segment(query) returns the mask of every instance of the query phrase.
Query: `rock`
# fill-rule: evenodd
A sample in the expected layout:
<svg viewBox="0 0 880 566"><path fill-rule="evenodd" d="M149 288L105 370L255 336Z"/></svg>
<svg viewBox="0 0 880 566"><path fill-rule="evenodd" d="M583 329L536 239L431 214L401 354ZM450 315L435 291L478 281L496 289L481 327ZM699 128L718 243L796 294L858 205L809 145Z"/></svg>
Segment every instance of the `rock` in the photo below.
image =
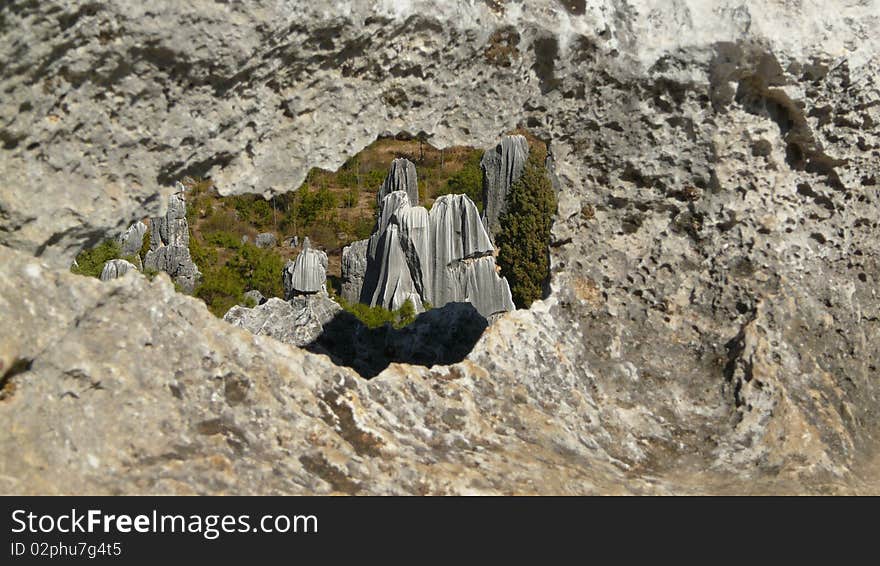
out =
<svg viewBox="0 0 880 566"><path fill-rule="evenodd" d="M124 256L131 256L138 255L143 245L144 237L147 231L147 227L145 223L141 221L137 221L128 228L118 239L120 247L120 253Z"/></svg>
<svg viewBox="0 0 880 566"><path fill-rule="evenodd" d="M100 277L100 281L106 281L120 277L130 271L138 271L138 268L134 264L122 259L115 259L105 262Z"/></svg>
<svg viewBox="0 0 880 566"><path fill-rule="evenodd" d="M511 187L521 176L526 162L528 158L529 146L525 137L521 135L509 135L502 138L500 143L493 148L485 152L481 161L481 168L483 172L483 221L489 234L493 239L499 228L499 220L506 208L507 196Z"/></svg>
<svg viewBox="0 0 880 566"><path fill-rule="evenodd" d="M465 195L443 195L434 202L429 215L432 252L432 266L429 271L431 278L426 298L433 306L441 306L451 302L463 301L467 298L465 270L460 268L462 261L493 254L494 248L480 219L476 205Z"/></svg>
<svg viewBox="0 0 880 566"><path fill-rule="evenodd" d="M376 270L376 283L368 303L372 306L380 306L390 310L396 310L402 307L407 300L411 301L417 312L421 312L423 308L422 303L410 274L406 256L400 244L399 229L396 224L390 224L382 234L379 240L376 257L370 264L369 269Z"/></svg>
<svg viewBox="0 0 880 566"><path fill-rule="evenodd" d="M179 182L175 187L176 192L169 195L167 212L164 216L151 219L150 248L143 260L144 269L162 271L168 273L179 287L186 293L192 293L201 279L201 274L191 257L189 249L189 230L186 218L186 208L184 195L185 189Z"/></svg>
<svg viewBox="0 0 880 566"><path fill-rule="evenodd" d="M380 202L378 212L377 224L374 229L369 240L368 257L372 259L376 258L378 243L398 209L409 207L408 197L405 191L395 191L385 196Z"/></svg>
<svg viewBox="0 0 880 566"><path fill-rule="evenodd" d="M276 246L277 240L275 234L266 232L268 233L261 233L257 235L255 241L255 245L259 248L271 248Z"/></svg>
<svg viewBox="0 0 880 566"><path fill-rule="evenodd" d="M300 294L326 293L326 271L328 263L328 259L325 252L311 248L309 238L304 238L303 249L294 261L288 261L283 272L283 283L286 300Z"/></svg>
<svg viewBox="0 0 880 566"><path fill-rule="evenodd" d="M419 203L419 198L417 174L415 165L410 161L404 158L397 158L392 161L389 172L384 181L377 194L377 203L381 206L384 199L390 194L397 191L403 191L407 195L410 206L417 206Z"/></svg>
<svg viewBox="0 0 880 566"><path fill-rule="evenodd" d="M350 303L356 303L360 301L365 276L367 267L367 256L369 245L369 239L356 241L343 248L341 262L341 296Z"/></svg>
<svg viewBox="0 0 880 566"><path fill-rule="evenodd" d="M286 239L285 241L285 245L290 248L298 248L299 246L299 240L298 236L293 236L291 237Z"/></svg>
<svg viewBox="0 0 880 566"><path fill-rule="evenodd" d="M232 307L223 317L225 321L259 335L269 336L284 343L300 346L305 346L316 340L323 330L323 325L330 321L342 308L325 294L319 294L297 295L286 301L276 297L269 298L257 306L250 308L238 305Z"/></svg>
<svg viewBox="0 0 880 566"><path fill-rule="evenodd" d="M246 244L249 243L250 239L248 235L246 234L245 234L241 236L241 242L242 244Z"/></svg>
<svg viewBox="0 0 880 566"><path fill-rule="evenodd" d="M493 315L515 310L508 282L505 278L499 276L493 256L484 256L465 262L465 282L464 287L465 299L475 307L479 313L488 319L492 320Z"/></svg>
<svg viewBox="0 0 880 566"><path fill-rule="evenodd" d="M419 313L425 301L439 307L452 302L473 301L478 312L486 316L513 309L508 282L496 274L494 259L490 257L494 250L474 204L466 195L445 195L438 198L429 213L425 208L410 206L403 191L397 191L384 196L377 225L367 244L366 267L360 298L363 303L395 310L410 299ZM475 260L486 256L490 258L476 267Z"/></svg>
<svg viewBox="0 0 880 566"><path fill-rule="evenodd" d="M244 296L246 300L250 300L254 305L259 305L265 302L266 300L262 293L258 290L250 290L246 292L245 291Z"/></svg>
<svg viewBox="0 0 880 566"><path fill-rule="evenodd" d="M415 287L415 291L422 297L432 297L430 286L432 280L433 254L429 216L428 211L422 206L399 208L394 215L394 221L399 230L399 241L406 259L406 264Z"/></svg>
<svg viewBox="0 0 880 566"><path fill-rule="evenodd" d="M862 2L800 3L765 0L652 3L596 2L302 2L199 3L91 2L58 1L4 4L0 41L0 142L0 310L11 332L0 333L0 419L9 425L0 436L0 482L4 493L29 494L463 494L878 493L878 372L880 339L878 146L880 49L874 4ZM550 295L530 308L506 313L474 339L453 335L467 358L424 366L396 354L394 364L364 344L385 344L384 335L365 331L356 344L347 331L330 341L337 314L320 333L320 355L218 321L197 299L176 293L166 274L99 281L66 273L75 254L142 218L162 215L171 182L191 171L205 172L227 194L273 194L298 185L313 166L333 171L382 132L424 132L435 146L487 147L520 123L550 142L561 189L552 231ZM357 374L337 352L359 346Z"/></svg>

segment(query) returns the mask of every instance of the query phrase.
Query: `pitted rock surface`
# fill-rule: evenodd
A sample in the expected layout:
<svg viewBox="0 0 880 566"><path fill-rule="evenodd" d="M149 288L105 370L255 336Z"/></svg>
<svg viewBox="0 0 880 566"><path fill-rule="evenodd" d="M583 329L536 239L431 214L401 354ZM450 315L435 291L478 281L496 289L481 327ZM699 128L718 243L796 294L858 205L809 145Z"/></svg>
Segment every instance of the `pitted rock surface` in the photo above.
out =
<svg viewBox="0 0 880 566"><path fill-rule="evenodd" d="M576 11L555 0L516 3L448 1L303 3L264 1L234 3L11 1L0 14L0 137L0 312L16 332L0 335L0 419L11 424L0 438L0 490L6 493L878 493L879 276L880 18L871 2L677 0L670 2L588 0ZM381 134L422 135L435 146L489 147L521 124L550 145L560 189L550 251L552 274L549 299L496 318L461 362L430 367L393 362L369 381L329 358L233 327L211 316L200 301L175 292L168 277L124 277L105 282L66 273L73 256L144 217L163 217L172 182L186 175L210 175L223 193L277 193L299 185L311 166L334 170Z"/></svg>

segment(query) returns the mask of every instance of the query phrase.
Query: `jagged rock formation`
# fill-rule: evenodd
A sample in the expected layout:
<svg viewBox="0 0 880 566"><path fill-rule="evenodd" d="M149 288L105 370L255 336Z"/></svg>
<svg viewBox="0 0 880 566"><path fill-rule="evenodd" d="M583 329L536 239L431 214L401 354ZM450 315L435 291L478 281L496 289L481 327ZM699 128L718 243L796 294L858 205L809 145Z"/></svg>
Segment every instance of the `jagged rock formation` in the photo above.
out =
<svg viewBox="0 0 880 566"><path fill-rule="evenodd" d="M396 158L391 163L390 170L377 194L377 203L381 206L385 198L390 194L397 191L402 191L407 195L410 206L418 206L419 202L418 182L416 168L412 162L404 158Z"/></svg>
<svg viewBox="0 0 880 566"><path fill-rule="evenodd" d="M162 10L130 0L95 3L58 1L6 3L0 30L0 101L0 212L0 311L14 331L0 334L1 420L13 424L0 438L0 486L7 493L633 493L880 492L878 384L880 321L879 155L880 43L876 5L861 2L679 0L662 4L641 1L413 2L287 3L164 3ZM167 278L126 277L106 282L64 273L75 254L142 217L160 215L170 181L188 172L208 173L225 193L274 193L298 185L311 167L335 169L382 132L424 132L434 145L487 147L520 123L550 142L561 187L553 230L551 295L528 309L508 313L486 330L463 361L449 365L392 364L368 382L328 358L234 328L210 315L200 301L174 292Z"/></svg>
<svg viewBox="0 0 880 566"><path fill-rule="evenodd" d="M312 248L309 239L305 237L302 250L295 261L288 261L283 272L283 285L286 299L303 294L326 293L326 271L328 263L326 252Z"/></svg>
<svg viewBox="0 0 880 566"><path fill-rule="evenodd" d="M438 307L451 302L472 301L476 309L485 317L514 309L507 281L497 275L493 256L494 248L480 219L476 205L465 195L444 195L435 200L430 213L423 207L413 206L405 190L386 193L380 202L377 224L367 244L364 275L360 295L360 302L396 310L409 299L419 313L425 300ZM342 280L359 281L356 270L360 265L359 247L347 251L349 261L343 260ZM385 183L400 172L402 160L395 160ZM350 293L357 285L352 283L348 285Z"/></svg>
<svg viewBox="0 0 880 566"><path fill-rule="evenodd" d="M120 277L129 271L136 271L139 269L134 264L122 259L115 259L105 262L100 275L100 281L106 281Z"/></svg>
<svg viewBox="0 0 880 566"><path fill-rule="evenodd" d="M143 245L144 237L147 231L147 227L145 223L140 220L132 224L118 239L122 256L133 256L139 254L140 250Z"/></svg>
<svg viewBox="0 0 880 566"><path fill-rule="evenodd" d="M480 219L476 205L465 195L444 195L436 200L430 212L429 237L432 251L429 270L425 273L429 282L426 297L432 304L443 305L451 302L470 301L481 314L487 317L501 312L515 310L507 280L498 276L493 255L494 248Z"/></svg>
<svg viewBox="0 0 880 566"><path fill-rule="evenodd" d="M201 278L201 274L191 257L189 249L189 230L186 217L185 188L178 182L175 186L175 192L169 196L167 212L164 216L152 218L150 222L150 248L143 260L144 269L167 272L185 293L192 293Z"/></svg>
<svg viewBox="0 0 880 566"><path fill-rule="evenodd" d="M305 346L315 341L323 331L323 326L341 311L341 307L324 293L316 293L308 295L297 295L288 300L272 297L257 306L250 308L239 305L234 306L224 315L223 319L254 334L268 336L285 343L297 346Z"/></svg>
<svg viewBox="0 0 880 566"><path fill-rule="evenodd" d="M483 174L483 222L492 239L499 229L499 221L506 208L507 198L511 186L521 177L529 152L529 146L525 137L521 135L503 136L500 143L493 148L485 152L481 160L481 167Z"/></svg>
<svg viewBox="0 0 880 566"><path fill-rule="evenodd" d="M411 301L417 313L424 309L411 275L407 260L400 243L399 229L396 224L390 224L379 236L376 256L368 262L368 274L376 273L367 280L375 282L369 297L369 304L373 306L380 306L392 310L400 309L406 301Z"/></svg>
<svg viewBox="0 0 880 566"><path fill-rule="evenodd" d="M270 248L275 246L277 242L276 236L272 233L267 232L258 234L255 239L255 245L259 248Z"/></svg>
<svg viewBox="0 0 880 566"><path fill-rule="evenodd" d="M345 300L351 303L357 303L360 299L367 267L367 255L369 247L369 239L354 242L343 248L341 263L341 289L340 294Z"/></svg>

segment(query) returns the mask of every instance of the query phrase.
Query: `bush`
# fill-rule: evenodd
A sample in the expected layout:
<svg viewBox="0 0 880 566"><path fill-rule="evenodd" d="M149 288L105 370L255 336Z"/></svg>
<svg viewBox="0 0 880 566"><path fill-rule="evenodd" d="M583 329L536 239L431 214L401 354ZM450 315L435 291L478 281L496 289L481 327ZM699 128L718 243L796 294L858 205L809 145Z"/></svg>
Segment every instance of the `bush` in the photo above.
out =
<svg viewBox="0 0 880 566"><path fill-rule="evenodd" d="M556 198L544 165L546 151L536 143L532 147L521 178L511 187L506 210L500 219L500 229L496 237L496 243L499 250L497 260L503 274L509 281L514 302L520 308L528 308L534 300L542 298L544 286L549 278L549 245L552 222L556 207Z"/></svg>
<svg viewBox="0 0 880 566"><path fill-rule="evenodd" d="M239 277L245 284L246 290L258 289L265 297L276 297L283 296L282 273L284 262L281 256L274 250L259 248L249 243L241 245L239 252L227 261L226 266L237 273Z"/></svg>
<svg viewBox="0 0 880 566"><path fill-rule="evenodd" d="M149 227L145 232L140 250L139 250L138 254L141 258L145 258L147 253L151 247L151 232Z"/></svg>
<svg viewBox="0 0 880 566"><path fill-rule="evenodd" d="M121 254L120 246L115 239L108 239L103 242L93 249L81 252L76 258L76 265L71 267L71 272L76 274L96 277L100 277L104 265L107 261L120 258Z"/></svg>
<svg viewBox="0 0 880 566"><path fill-rule="evenodd" d="M203 269L202 283L195 289L195 296L205 301L209 309L214 315L221 317L233 306L242 301L245 290L245 282L237 271L227 266L213 267Z"/></svg>
<svg viewBox="0 0 880 566"><path fill-rule="evenodd" d="M401 328L413 322L416 317L415 307L409 299L398 309L395 312L379 306L372 307L362 303L350 303L343 298L332 293L331 296L345 311L350 313L360 320L364 325L370 328L377 328L389 323L395 328Z"/></svg>

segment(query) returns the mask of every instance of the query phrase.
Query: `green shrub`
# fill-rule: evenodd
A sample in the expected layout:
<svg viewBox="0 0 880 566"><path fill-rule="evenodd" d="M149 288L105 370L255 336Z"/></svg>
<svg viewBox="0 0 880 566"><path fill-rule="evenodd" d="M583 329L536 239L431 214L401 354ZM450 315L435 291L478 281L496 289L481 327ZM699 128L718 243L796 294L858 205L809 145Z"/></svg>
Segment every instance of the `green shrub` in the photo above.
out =
<svg viewBox="0 0 880 566"><path fill-rule="evenodd" d="M365 325L370 328L377 328L389 323L395 328L401 328L413 322L416 317L415 307L409 299L398 309L394 311L389 310L380 306L372 307L362 303L351 303L331 292L331 297L347 312L351 313Z"/></svg>
<svg viewBox="0 0 880 566"><path fill-rule="evenodd" d="M233 250L239 250L243 244L240 236L227 231L214 231L205 234L204 238L207 244L209 244Z"/></svg>
<svg viewBox="0 0 880 566"><path fill-rule="evenodd" d="M224 265L219 267L213 266L202 270L202 282L195 290L195 296L204 300L211 312L220 318L233 306L242 301L245 290L245 283L238 271Z"/></svg>
<svg viewBox="0 0 880 566"><path fill-rule="evenodd" d="M85 250L76 256L76 265L71 267L71 272L77 274L95 277L100 277L105 262L114 259L120 258L121 252L120 247L115 239L108 239L103 242L91 250Z"/></svg>
<svg viewBox="0 0 880 566"><path fill-rule="evenodd" d="M274 250L259 248L249 243L242 245L235 255L227 261L226 266L238 274L239 279L244 282L246 290L258 289L265 297L277 297L283 295L282 274L284 262L281 256Z"/></svg>
<svg viewBox="0 0 880 566"><path fill-rule="evenodd" d="M146 257L147 252L151 249L151 233L149 228L145 232L140 250L139 250L138 254L142 259Z"/></svg>
<svg viewBox="0 0 880 566"><path fill-rule="evenodd" d="M533 144L521 178L511 188L505 213L500 218L500 229L496 237L496 243L499 250L497 260L503 274L509 281L514 302L520 308L528 308L533 301L541 298L544 286L549 278L549 253L548 248L553 217L556 207L556 198L544 165L546 151L537 144Z"/></svg>
<svg viewBox="0 0 880 566"><path fill-rule="evenodd" d="M189 243L190 254L193 261L201 270L210 269L213 265L217 263L218 257L216 249L207 245L203 245L199 239L193 233L192 228L190 228L190 236Z"/></svg>

